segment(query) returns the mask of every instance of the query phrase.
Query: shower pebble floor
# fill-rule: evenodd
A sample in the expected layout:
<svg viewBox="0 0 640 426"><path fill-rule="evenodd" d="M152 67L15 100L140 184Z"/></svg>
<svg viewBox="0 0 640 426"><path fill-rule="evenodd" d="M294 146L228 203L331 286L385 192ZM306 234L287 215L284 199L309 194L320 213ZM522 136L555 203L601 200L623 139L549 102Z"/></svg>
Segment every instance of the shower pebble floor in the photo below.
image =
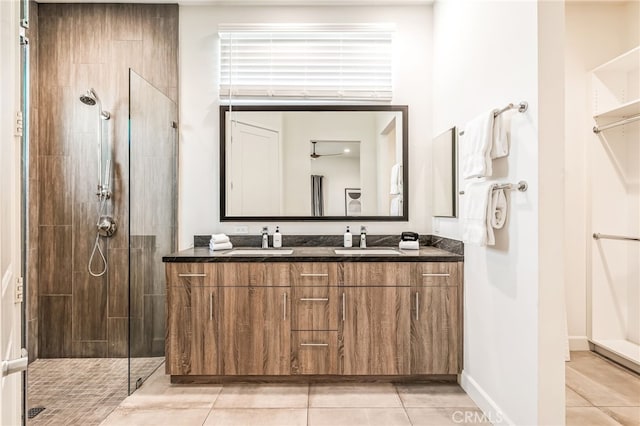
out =
<svg viewBox="0 0 640 426"><path fill-rule="evenodd" d="M27 425L99 425L127 396L128 358L63 358L61 359L39 359L30 364L28 372L28 408L44 407L46 409L32 419L27 420ZM164 357L149 357L131 359L131 368L137 377L147 377L160 366L163 366Z"/></svg>

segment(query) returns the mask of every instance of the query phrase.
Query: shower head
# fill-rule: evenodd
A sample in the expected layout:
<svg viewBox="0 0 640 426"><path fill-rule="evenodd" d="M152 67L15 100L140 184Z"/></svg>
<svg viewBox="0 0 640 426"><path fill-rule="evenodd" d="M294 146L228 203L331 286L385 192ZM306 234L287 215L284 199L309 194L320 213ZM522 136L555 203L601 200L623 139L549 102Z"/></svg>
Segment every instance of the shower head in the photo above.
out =
<svg viewBox="0 0 640 426"><path fill-rule="evenodd" d="M93 88L91 88L86 91L87 92L79 97L80 101L85 104L89 106L93 106L97 103L99 107L100 111L100 117L104 120L110 120L110 113L102 110L102 108L100 100Z"/></svg>
<svg viewBox="0 0 640 426"><path fill-rule="evenodd" d="M85 104L90 106L94 106L97 103L98 99L96 94L94 90L92 89L88 89L86 93L80 96L80 101Z"/></svg>

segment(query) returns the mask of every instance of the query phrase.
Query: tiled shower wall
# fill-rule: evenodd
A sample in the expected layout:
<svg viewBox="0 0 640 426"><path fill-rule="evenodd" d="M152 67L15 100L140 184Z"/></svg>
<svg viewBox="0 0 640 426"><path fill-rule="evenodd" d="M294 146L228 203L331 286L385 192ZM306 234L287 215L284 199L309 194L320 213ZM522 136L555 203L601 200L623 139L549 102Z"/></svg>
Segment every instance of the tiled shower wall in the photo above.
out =
<svg viewBox="0 0 640 426"><path fill-rule="evenodd" d="M33 105L38 111L32 135L36 145L32 151L30 217L31 247L29 259L33 275L27 286L33 299L28 312L30 345L39 358L64 357L127 357L129 284L128 229L129 190L128 137L129 68L133 69L177 103L178 9L176 5L114 4L39 4L37 10L37 72ZM113 197L109 202L109 208L118 223L118 232L104 244L109 265L108 274L97 279L88 273L87 265L96 234L97 204L95 193L98 176L97 155L97 107L89 107L79 102L79 96L91 87L95 89L112 118L106 122L106 136L112 138L114 160ZM132 305L131 334L138 355L159 355L163 345L144 336L158 336L157 328L164 325L164 310L148 308L143 304ZM131 290L134 300L150 300L156 307L163 294L145 295L145 284L134 278Z"/></svg>

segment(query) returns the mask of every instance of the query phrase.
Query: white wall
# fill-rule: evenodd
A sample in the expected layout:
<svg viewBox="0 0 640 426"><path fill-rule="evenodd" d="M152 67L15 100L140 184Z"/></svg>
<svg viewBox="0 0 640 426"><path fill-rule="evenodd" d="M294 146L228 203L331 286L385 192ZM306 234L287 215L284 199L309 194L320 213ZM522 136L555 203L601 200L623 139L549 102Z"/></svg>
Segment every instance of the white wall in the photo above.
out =
<svg viewBox="0 0 640 426"><path fill-rule="evenodd" d="M324 214L328 216L340 216L345 215L345 188L360 188L360 158L348 158L338 156L334 157L326 157L316 160L311 163L311 174L324 176L323 187L324 185ZM306 211L310 211L310 201Z"/></svg>
<svg viewBox="0 0 640 426"><path fill-rule="evenodd" d="M428 194L428 178L431 174L428 147L432 132L432 7L424 6L368 7L258 7L180 6L180 120L179 245L181 249L190 246L194 234L209 234L213 232L233 233L235 223L219 223L218 123L219 119L216 58L219 50L217 27L219 23L260 23L264 22L329 23L395 23L393 62L394 96L392 103L409 105L410 199L409 222L380 222L367 224L371 234L396 233L410 229L423 234L431 233L430 198ZM269 225L271 230L278 224L284 234L343 234L346 223L356 227L360 222L304 223L281 223L248 223L250 234L258 234L263 225Z"/></svg>
<svg viewBox="0 0 640 426"><path fill-rule="evenodd" d="M568 329L572 350L588 350L588 307L587 286L592 232L613 233L611 229L592 229L591 220L592 201L590 175L599 186L596 196L613 195L614 200L599 200L600 204L592 205L597 209L610 210L610 205L618 205L613 214L631 210L619 205L615 197L624 202L624 195L620 196L614 192L627 192L622 188L614 170L609 169L612 165L599 140L591 130L594 123L592 115L592 96L590 88L590 71L599 65L640 44L640 1L627 2L568 2L566 8L566 93L565 202L565 230L566 234L565 255L566 262L565 273ZM618 255L610 250L625 249L624 243L612 246L607 242L603 245L610 249L606 256L612 259L626 259L626 251ZM615 309L611 309L610 318L616 318ZM597 150L592 158L591 149ZM623 224L629 220L622 217ZM617 219L609 223L620 223ZM594 252L597 258L600 253Z"/></svg>
<svg viewBox="0 0 640 426"><path fill-rule="evenodd" d="M542 252L545 247L540 238L539 231L556 231L558 227L550 226L547 221L539 223L558 196L543 200L543 186L558 175L558 162L551 161L548 168L542 161L548 159L550 146L562 147L562 133L544 141L538 134L549 136L558 124L554 121L543 127L539 122L540 106L549 107L551 97L544 95L546 87L541 83L553 83L548 94L557 93L557 81L540 80L539 67L545 64L550 72L558 57L548 42L550 37L558 37L558 46L562 46L562 29L552 22L552 28L545 28L539 15L538 2L470 1L437 2L434 11L434 136L455 125L462 125L486 110L522 100L529 101L529 111L513 116L511 153L508 158L494 162L494 179L504 182L528 181L529 191L510 193L510 215L505 229L498 233L496 246L489 249L465 245L464 370L462 380L463 386L495 424L562 424L564 420L564 378L562 372L562 316L560 303L544 314L549 321L541 324L541 313L550 296L562 288L562 273L547 284L557 287L539 295L541 264L547 267L546 276L561 271L561 252L562 234L555 236L550 252L560 256L555 262ZM461 236L458 219L434 219L434 232L457 239ZM547 18L562 17L562 2L559 10L540 13ZM543 45L551 55L548 59L537 51ZM546 211L540 211L543 201Z"/></svg>

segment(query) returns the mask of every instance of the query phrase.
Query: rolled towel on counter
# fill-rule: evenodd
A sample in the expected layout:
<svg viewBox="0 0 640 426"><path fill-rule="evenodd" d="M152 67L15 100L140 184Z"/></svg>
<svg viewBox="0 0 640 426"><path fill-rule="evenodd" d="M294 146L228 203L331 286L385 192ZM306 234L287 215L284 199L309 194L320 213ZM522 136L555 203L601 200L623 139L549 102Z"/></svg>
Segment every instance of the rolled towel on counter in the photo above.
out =
<svg viewBox="0 0 640 426"><path fill-rule="evenodd" d="M231 242L227 242L223 243L210 243L209 247L210 251L228 250L233 248L233 246Z"/></svg>
<svg viewBox="0 0 640 426"><path fill-rule="evenodd" d="M400 241L399 245L399 249L404 250L419 250L419 241Z"/></svg>
<svg viewBox="0 0 640 426"><path fill-rule="evenodd" d="M216 243L214 244L223 243L231 242L229 238L226 234L222 233L220 234L212 234L211 237L210 243Z"/></svg>

